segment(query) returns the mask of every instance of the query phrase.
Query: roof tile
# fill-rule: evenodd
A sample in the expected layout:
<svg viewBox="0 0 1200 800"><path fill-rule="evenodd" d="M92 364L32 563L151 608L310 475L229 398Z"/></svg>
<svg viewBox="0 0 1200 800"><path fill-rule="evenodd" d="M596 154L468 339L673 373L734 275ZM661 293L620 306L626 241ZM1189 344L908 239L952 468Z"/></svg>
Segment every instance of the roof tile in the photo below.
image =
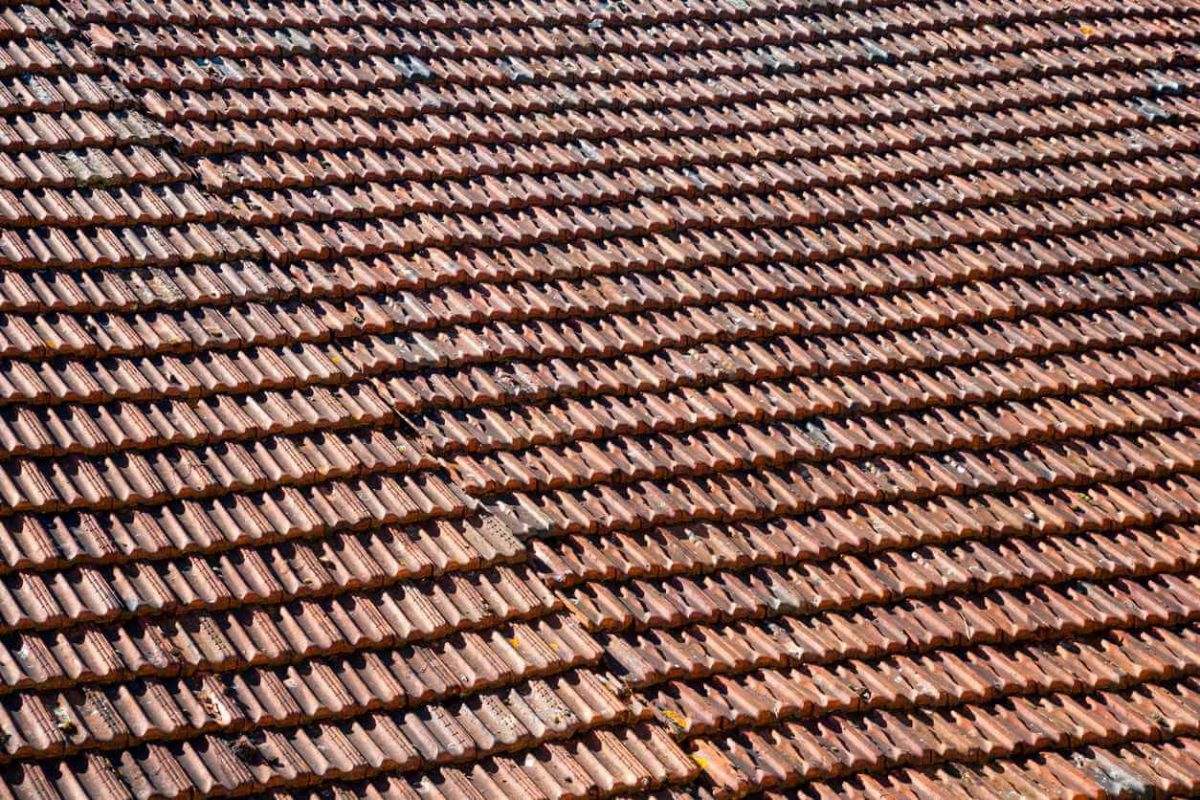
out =
<svg viewBox="0 0 1200 800"><path fill-rule="evenodd" d="M0 10L0 630L0 788L17 798L350 797L450 800L502 797L1099 797L1137 790L1194 794L1197 760L1197 394L1197 138L1194 2L1011 2L460 3L41 0Z"/></svg>

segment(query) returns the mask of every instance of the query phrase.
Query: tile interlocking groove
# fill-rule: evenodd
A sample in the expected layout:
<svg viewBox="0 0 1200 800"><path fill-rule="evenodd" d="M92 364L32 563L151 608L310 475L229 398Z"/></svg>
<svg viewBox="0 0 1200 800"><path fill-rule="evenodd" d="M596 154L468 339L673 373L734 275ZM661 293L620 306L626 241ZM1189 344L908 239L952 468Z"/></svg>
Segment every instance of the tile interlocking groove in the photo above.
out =
<svg viewBox="0 0 1200 800"><path fill-rule="evenodd" d="M1200 0L695 0L444 0L34 0L0 6L0 800L322 800L999 798L1111 798L1200 795Z"/></svg>

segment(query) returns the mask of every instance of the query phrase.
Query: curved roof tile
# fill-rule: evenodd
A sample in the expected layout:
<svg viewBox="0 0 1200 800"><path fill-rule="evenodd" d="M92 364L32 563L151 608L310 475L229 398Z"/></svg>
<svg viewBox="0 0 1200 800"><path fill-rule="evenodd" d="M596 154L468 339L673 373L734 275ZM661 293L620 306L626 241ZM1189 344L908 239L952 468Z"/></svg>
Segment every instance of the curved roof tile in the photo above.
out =
<svg viewBox="0 0 1200 800"><path fill-rule="evenodd" d="M288 800L483 800L487 798L1094 798L1200 792L1200 6L1191 0L910 2L906 0L603 0L599 2L322 0L36 0L0 8L0 796L14 800L191 800L252 795Z"/></svg>

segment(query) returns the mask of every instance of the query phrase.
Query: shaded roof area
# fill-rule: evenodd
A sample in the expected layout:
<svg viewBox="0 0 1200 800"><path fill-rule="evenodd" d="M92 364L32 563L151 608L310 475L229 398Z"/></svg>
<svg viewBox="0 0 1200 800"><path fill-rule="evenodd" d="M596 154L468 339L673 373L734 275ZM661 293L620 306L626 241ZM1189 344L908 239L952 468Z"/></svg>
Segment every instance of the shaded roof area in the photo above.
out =
<svg viewBox="0 0 1200 800"><path fill-rule="evenodd" d="M281 800L490 800L494 798L1100 798L1200 792L1200 70L1200 3L1169 0L888 2L758 0L402 3L379 0L49 0L0 8L0 800L176 800L255 795Z"/></svg>

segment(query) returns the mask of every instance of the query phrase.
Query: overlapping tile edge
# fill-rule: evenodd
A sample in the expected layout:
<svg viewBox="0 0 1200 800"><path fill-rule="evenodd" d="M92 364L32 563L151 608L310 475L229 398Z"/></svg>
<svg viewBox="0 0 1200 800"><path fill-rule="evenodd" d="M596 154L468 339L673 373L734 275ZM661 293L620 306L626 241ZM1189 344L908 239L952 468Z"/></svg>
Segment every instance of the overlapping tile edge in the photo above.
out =
<svg viewBox="0 0 1200 800"><path fill-rule="evenodd" d="M428 798L644 796L1085 797L1196 793L1200 780L1199 407L1197 5L1191 2L755 2L448 3L43 0L0 9L0 793L41 800L234 796Z"/></svg>

